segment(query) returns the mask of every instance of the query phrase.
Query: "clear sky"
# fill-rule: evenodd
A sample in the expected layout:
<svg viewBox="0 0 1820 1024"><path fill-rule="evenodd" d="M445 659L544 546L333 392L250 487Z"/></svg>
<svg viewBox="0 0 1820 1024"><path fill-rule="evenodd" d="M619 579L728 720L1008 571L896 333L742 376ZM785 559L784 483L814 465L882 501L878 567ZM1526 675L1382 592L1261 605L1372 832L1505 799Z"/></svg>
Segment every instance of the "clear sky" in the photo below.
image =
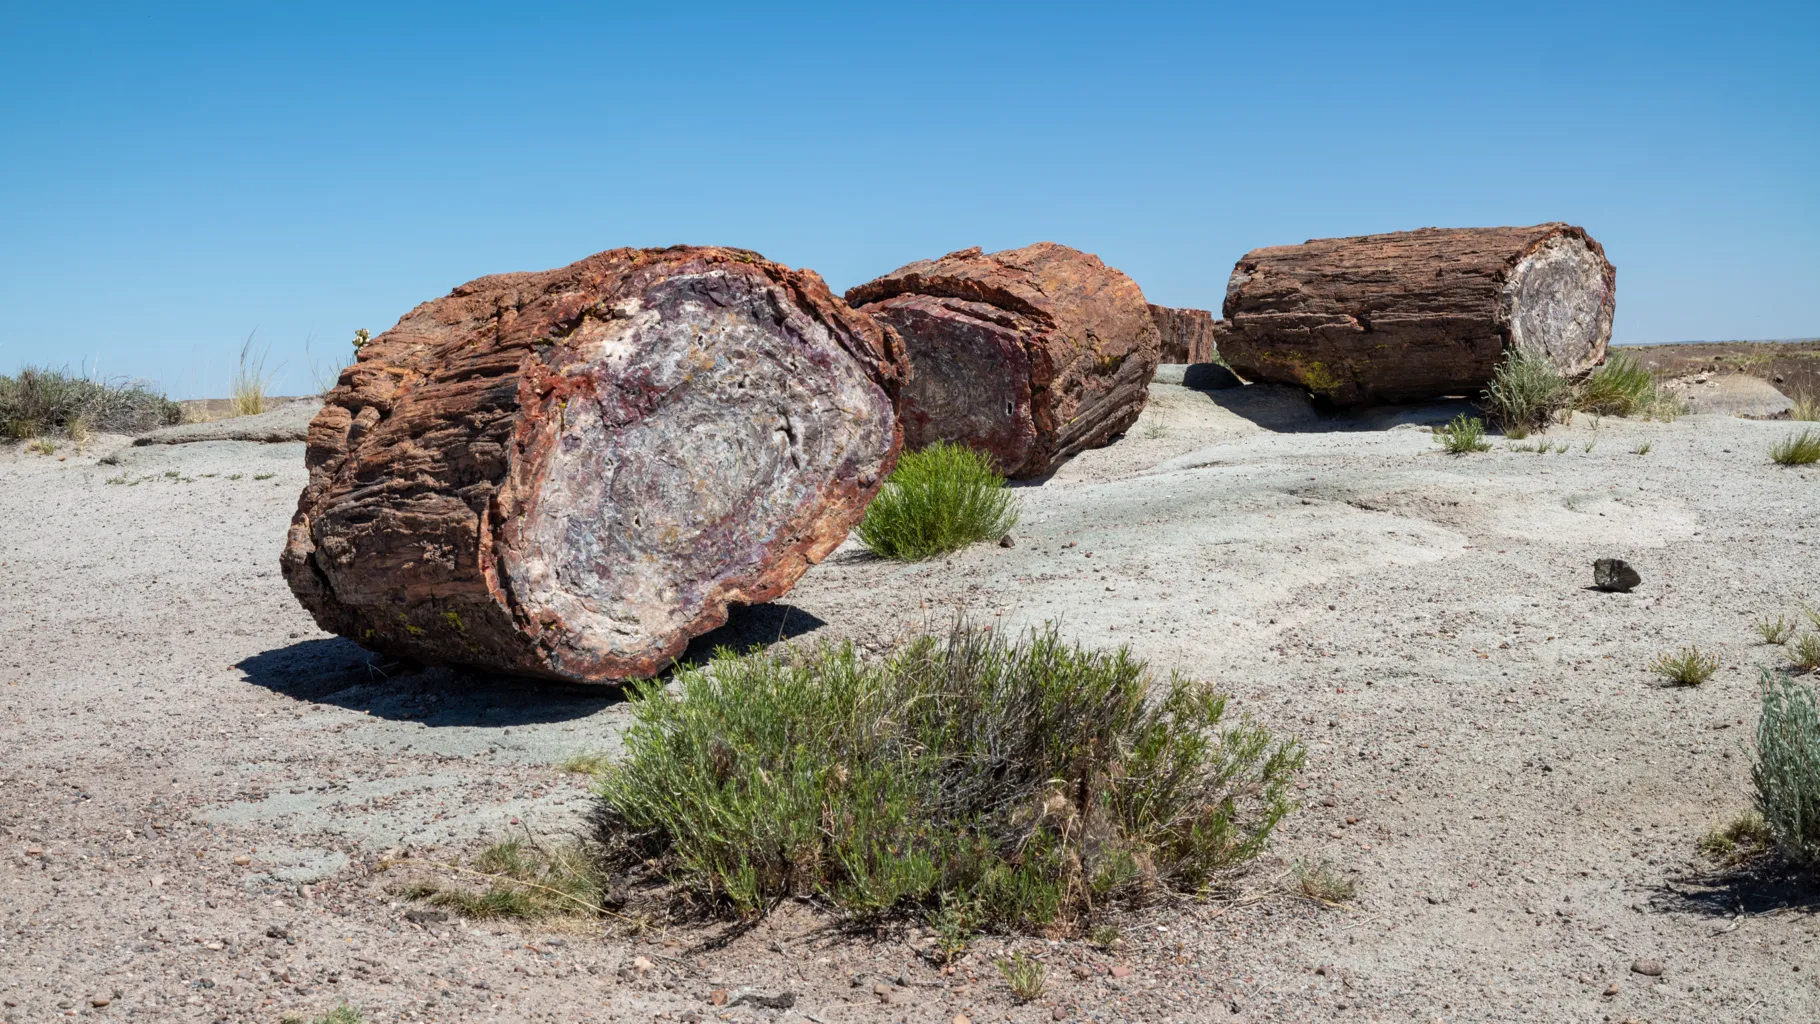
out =
<svg viewBox="0 0 1820 1024"><path fill-rule="evenodd" d="M1570 221L1588 227L1618 267L1617 341L1820 336L1820 4L1548 2L1144 4L434 4L5 4L0 25L0 373L31 362L156 379L177 398L221 394L240 343L254 330L290 394L312 387L306 339L322 374L345 355L354 329L384 330L412 306L484 273L553 267L619 245L732 244L820 271L837 291L907 262L976 244L995 250L1049 239L1093 252L1136 278L1153 302L1218 309L1232 263L1250 247L1405 228Z"/></svg>

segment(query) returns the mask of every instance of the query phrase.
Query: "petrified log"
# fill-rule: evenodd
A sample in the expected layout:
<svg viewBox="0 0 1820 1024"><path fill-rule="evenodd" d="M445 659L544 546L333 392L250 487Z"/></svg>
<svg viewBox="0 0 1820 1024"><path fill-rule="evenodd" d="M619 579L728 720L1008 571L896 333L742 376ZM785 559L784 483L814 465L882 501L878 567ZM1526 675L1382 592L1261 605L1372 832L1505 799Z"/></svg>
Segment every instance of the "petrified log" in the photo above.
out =
<svg viewBox="0 0 1820 1024"><path fill-rule="evenodd" d="M846 292L847 301L896 329L903 339L912 370L901 401L905 444L914 449L942 440L966 443L990 455L1005 475L1024 478L1044 475L1061 459L1107 443L1134 423L1147 398L1147 386L1158 361L1158 332L1140 289L1130 278L1091 255L1053 243L985 254L978 247L911 264Z"/></svg>
<svg viewBox="0 0 1820 1024"><path fill-rule="evenodd" d="M363 347L309 428L309 475L281 562L290 587L322 626L373 649L424 660L592 683L651 676L698 634L724 623L729 604L774 600L844 539L895 464L900 443L894 405L905 368L897 339L835 297L812 271L795 271L741 249L683 247L607 251L554 271L485 276L421 306Z"/></svg>
<svg viewBox="0 0 1820 1024"><path fill-rule="evenodd" d="M1253 250L1238 261L1229 281L1219 339L1221 355L1234 370L1250 380L1297 384L1335 405L1422 400L1445 395L1476 394L1485 387L1507 346L1543 355L1565 374L1583 373L1604 359L1614 311L1614 271L1601 246L1580 227L1552 223L1529 227L1434 229L1325 240Z"/></svg>
<svg viewBox="0 0 1820 1024"><path fill-rule="evenodd" d="M1215 335L1215 319L1210 311L1188 308L1173 308L1150 304L1149 308L1160 334L1160 362L1171 364L1191 364L1211 362L1216 354Z"/></svg>

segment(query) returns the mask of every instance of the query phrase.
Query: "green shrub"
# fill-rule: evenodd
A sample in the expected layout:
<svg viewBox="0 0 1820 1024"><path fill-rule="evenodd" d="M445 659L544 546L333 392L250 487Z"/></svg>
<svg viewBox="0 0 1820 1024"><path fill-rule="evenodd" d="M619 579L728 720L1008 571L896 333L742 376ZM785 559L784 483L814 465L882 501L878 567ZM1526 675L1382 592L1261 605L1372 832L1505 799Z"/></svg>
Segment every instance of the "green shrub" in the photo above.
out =
<svg viewBox="0 0 1820 1024"><path fill-rule="evenodd" d="M1484 424L1480 419L1459 414L1445 426L1436 431L1435 438L1448 453L1455 455L1489 450L1491 446L1484 439Z"/></svg>
<svg viewBox="0 0 1820 1024"><path fill-rule="evenodd" d="M877 663L863 663L851 647L824 648L799 656L718 652L706 668L681 668L668 691L656 683L635 687L625 756L597 779L599 837L612 866L652 865L681 889L748 918L781 896L815 896L858 916L920 912L949 937L986 927L1073 933L1106 903L1201 890L1256 854L1293 803L1290 783L1304 756L1300 745L1247 722L1226 723L1224 697L1177 675L1160 684L1126 650L1101 654L1063 643L1053 626L1012 643L958 623L945 640L924 636Z"/></svg>
<svg viewBox="0 0 1820 1024"><path fill-rule="evenodd" d="M1779 614L1774 620L1766 616L1758 620L1755 627L1766 644L1775 645L1783 645L1795 635L1797 625Z"/></svg>
<svg viewBox="0 0 1820 1024"><path fill-rule="evenodd" d="M77 376L67 371L26 367L15 377L0 376L0 432L13 439L28 439L47 434L64 434L81 441L93 430L133 434L180 422L183 408L153 390L146 383Z"/></svg>
<svg viewBox="0 0 1820 1024"><path fill-rule="evenodd" d="M1594 369L1574 392L1573 404L1576 409L1600 415L1632 416L1649 408L1657 399L1655 379L1650 370L1628 352L1611 353L1605 363Z"/></svg>
<svg viewBox="0 0 1820 1024"><path fill-rule="evenodd" d="M1006 981L1016 1001L1020 1003L1028 1003L1041 996L1046 988L1046 967L1042 962L1019 952L1010 958L998 960L995 965Z"/></svg>
<svg viewBox="0 0 1820 1024"><path fill-rule="evenodd" d="M1796 435L1790 435L1772 447L1770 454L1773 461L1784 466L1809 465L1820 461L1820 435L1809 429L1805 429Z"/></svg>
<svg viewBox="0 0 1820 1024"><path fill-rule="evenodd" d="M1528 432L1545 430L1557 414L1568 407L1572 398L1572 389L1568 382L1547 358L1521 349L1512 349L1494 371L1491 383L1484 394L1484 406L1504 431L1513 436L1521 436Z"/></svg>
<svg viewBox="0 0 1820 1024"><path fill-rule="evenodd" d="M1787 646L1787 654L1792 666L1805 672L1810 672L1820 669L1820 635L1809 632L1802 634L1800 638Z"/></svg>
<svg viewBox="0 0 1820 1024"><path fill-rule="evenodd" d="M870 504L856 532L861 542L880 556L905 560L919 560L950 552L982 540L995 540L1005 535L1018 521L1016 496L1006 488L1004 478L995 472L989 457L964 445L939 442L921 450L904 454L884 487Z"/></svg>
<svg viewBox="0 0 1820 1024"><path fill-rule="evenodd" d="M1756 737L1756 761L1752 769L1757 809L1782 855L1797 864L1820 863L1820 713L1812 687L1790 678L1764 672L1761 695L1761 714Z"/></svg>
<svg viewBox="0 0 1820 1024"><path fill-rule="evenodd" d="M1688 646L1676 653L1659 655L1650 665L1650 670L1677 685L1699 685L1709 680L1721 666L1718 658L1701 652L1696 646Z"/></svg>
<svg viewBox="0 0 1820 1024"><path fill-rule="evenodd" d="M1753 810L1709 830L1698 842L1698 850L1702 855L1724 867L1736 867L1759 857L1774 847L1774 838L1760 813Z"/></svg>

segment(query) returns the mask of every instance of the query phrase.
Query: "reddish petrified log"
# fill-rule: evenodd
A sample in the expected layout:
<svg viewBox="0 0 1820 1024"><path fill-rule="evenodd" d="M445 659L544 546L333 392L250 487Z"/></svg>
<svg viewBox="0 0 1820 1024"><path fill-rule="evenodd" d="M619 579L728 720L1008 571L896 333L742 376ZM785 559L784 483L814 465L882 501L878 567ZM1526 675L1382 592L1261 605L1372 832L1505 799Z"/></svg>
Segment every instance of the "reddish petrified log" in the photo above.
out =
<svg viewBox="0 0 1820 1024"><path fill-rule="evenodd" d="M281 562L288 583L321 625L371 648L420 660L587 682L646 677L662 669L692 638L725 622L728 604L774 600L844 539L895 464L900 443L894 400L905 370L899 342L830 293L820 278L733 248L606 251L558 270L483 277L419 307L361 349L309 429L309 475Z"/></svg>
<svg viewBox="0 0 1820 1024"><path fill-rule="evenodd" d="M1337 239L1253 250L1238 261L1229 281L1219 338L1220 354L1233 369L1250 380L1297 384L1335 405L1409 401L1481 392L1507 347L1543 354L1565 374L1582 373L1603 360L1613 324L1615 274L1600 245L1579 227L1552 223L1528 227L1434 229Z"/></svg>
<svg viewBox="0 0 1820 1024"><path fill-rule="evenodd" d="M1149 309L1160 334L1160 362L1191 364L1212 361L1216 355L1215 332L1216 321L1211 311L1189 308L1172 308L1150 304Z"/></svg>
<svg viewBox="0 0 1820 1024"><path fill-rule="evenodd" d="M1022 478L1046 475L1060 459L1105 444L1128 428L1141 412L1158 358L1158 332L1139 288L1130 278L1088 254L1051 242L987 254L976 247L912 264L846 292L847 300L901 334L913 370L901 403L906 446L916 449L941 440L964 442L992 456L1002 473Z"/></svg>

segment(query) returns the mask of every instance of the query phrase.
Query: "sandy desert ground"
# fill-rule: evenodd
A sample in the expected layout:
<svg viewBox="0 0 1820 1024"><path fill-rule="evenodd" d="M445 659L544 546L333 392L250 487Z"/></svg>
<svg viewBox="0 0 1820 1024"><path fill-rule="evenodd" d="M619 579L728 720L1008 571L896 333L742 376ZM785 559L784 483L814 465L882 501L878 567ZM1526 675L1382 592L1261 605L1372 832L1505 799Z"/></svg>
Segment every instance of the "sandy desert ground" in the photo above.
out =
<svg viewBox="0 0 1820 1024"><path fill-rule="evenodd" d="M1703 831L1747 806L1758 671L1782 660L1751 624L1820 596L1820 470L1775 467L1765 453L1792 425L1709 414L1662 423L1583 418L1546 436L1566 450L1443 455L1427 429L1459 410L1448 404L1325 419L1295 395L1262 386L1210 392L1158 382L1150 409L1124 439L1021 491L1024 513L1015 541L913 566L875 561L850 541L777 605L743 611L711 644L849 638L875 647L960 611L1009 631L1051 619L1085 645L1127 645L1154 665L1215 680L1243 711L1309 742L1303 807L1232 897L1132 914L1122 947L988 937L950 974L920 957L915 929L856 936L808 907L786 906L750 930L692 923L630 936L605 925L471 923L424 914L389 891L399 879L521 829L552 838L579 826L587 780L558 767L571 754L612 750L628 713L613 693L434 670L383 677L357 646L318 631L279 578L276 558L304 476L300 444L217 441L133 447L122 437L50 456L0 450L0 1020L274 1021L352 1003L372 1021L1092 1021L1820 1021L1815 887L1785 876L1717 873L1695 853ZM1330 909L1286 893L1288 864L1323 857L1357 879L1357 899ZM1723 657L1719 675L1700 688L1663 688L1645 667L1656 654L1692 643ZM991 964L1003 948L1026 951L1049 965L1047 994L1017 1006ZM1645 578L1631 595L1590 589L1592 560L1626 557ZM788 1010L738 1002L744 993L795 995Z"/></svg>

